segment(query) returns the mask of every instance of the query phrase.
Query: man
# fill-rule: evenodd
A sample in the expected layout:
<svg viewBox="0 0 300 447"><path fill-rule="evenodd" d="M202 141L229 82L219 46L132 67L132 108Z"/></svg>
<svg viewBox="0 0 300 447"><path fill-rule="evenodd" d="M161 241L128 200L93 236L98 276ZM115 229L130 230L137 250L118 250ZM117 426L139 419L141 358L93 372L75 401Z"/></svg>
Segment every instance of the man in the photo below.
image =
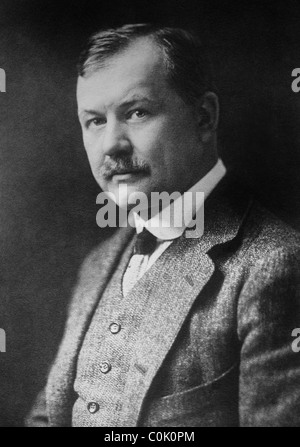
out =
<svg viewBox="0 0 300 447"><path fill-rule="evenodd" d="M194 35L180 29L156 28L149 25L128 25L122 28L102 31L92 37L80 60L77 93L79 118L82 128L84 144L94 177L104 191L109 192L121 209L128 207L143 193L151 200L151 192L205 192L204 234L187 238L188 227L151 226L149 222L158 216L133 216L136 231L129 226L122 228L93 251L82 267L71 303L64 337L49 376L46 392L42 392L27 422L30 426L178 426L291 426L300 424L300 356L292 350L292 332L300 323L299 278L299 236L266 211L245 191L233 183L217 153L218 100L201 44ZM203 211L202 203L188 205L196 216Z"/></svg>

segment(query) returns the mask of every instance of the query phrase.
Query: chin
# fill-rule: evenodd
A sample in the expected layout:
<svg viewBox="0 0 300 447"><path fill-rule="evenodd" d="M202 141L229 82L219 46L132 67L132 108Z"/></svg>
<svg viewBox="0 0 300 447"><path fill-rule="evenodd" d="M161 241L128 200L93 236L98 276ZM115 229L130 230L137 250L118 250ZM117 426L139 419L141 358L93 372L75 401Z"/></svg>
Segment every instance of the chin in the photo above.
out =
<svg viewBox="0 0 300 447"><path fill-rule="evenodd" d="M140 203L142 208L143 206L148 207L148 196L150 199L150 192L141 183L134 185L125 183L121 183L118 185L109 185L106 191L111 193L115 198L114 200L120 208L126 208L129 210L136 206Z"/></svg>

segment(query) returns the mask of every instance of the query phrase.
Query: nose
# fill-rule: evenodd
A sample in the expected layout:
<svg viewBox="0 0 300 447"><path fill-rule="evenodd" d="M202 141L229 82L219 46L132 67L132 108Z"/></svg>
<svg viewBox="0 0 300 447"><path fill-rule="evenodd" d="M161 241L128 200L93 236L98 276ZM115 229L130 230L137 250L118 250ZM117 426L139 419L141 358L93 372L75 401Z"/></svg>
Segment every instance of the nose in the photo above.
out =
<svg viewBox="0 0 300 447"><path fill-rule="evenodd" d="M125 125L116 119L107 120L103 135L102 144L102 150L104 155L111 156L126 152L128 153L132 151L132 147L129 136L127 133Z"/></svg>

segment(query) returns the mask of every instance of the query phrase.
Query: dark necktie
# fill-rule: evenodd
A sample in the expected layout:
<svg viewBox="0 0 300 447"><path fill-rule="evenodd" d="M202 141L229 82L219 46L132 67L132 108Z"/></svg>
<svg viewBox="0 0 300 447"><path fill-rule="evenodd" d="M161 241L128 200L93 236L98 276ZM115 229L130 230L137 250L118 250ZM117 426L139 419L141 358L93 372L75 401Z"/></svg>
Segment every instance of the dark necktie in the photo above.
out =
<svg viewBox="0 0 300 447"><path fill-rule="evenodd" d="M124 296L128 294L137 281L141 278L143 269L143 265L145 258L142 256L134 256L137 255L142 255L151 254L155 250L157 238L151 234L147 229L143 229L143 231L134 237L136 238L133 254L124 275L123 274L122 288Z"/></svg>
<svg viewBox="0 0 300 447"><path fill-rule="evenodd" d="M156 246L156 243L157 239L154 235L144 228L142 232L138 234L136 240L134 248L134 254L140 254L144 255L149 254L153 252Z"/></svg>

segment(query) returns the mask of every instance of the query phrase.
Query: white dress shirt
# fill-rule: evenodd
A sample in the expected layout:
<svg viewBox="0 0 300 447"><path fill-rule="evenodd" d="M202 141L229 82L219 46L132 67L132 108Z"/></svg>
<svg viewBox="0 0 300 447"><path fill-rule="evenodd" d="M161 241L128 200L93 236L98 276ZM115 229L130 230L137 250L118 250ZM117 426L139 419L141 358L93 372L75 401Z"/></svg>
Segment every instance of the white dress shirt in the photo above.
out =
<svg viewBox="0 0 300 447"><path fill-rule="evenodd" d="M150 255L136 254L132 256L123 277L123 283L122 285L124 297L134 285L154 263L165 250L170 246L173 241L181 236L187 227L184 223L181 227L169 225L167 226L162 225L163 219L162 211L147 221L146 221L139 215L133 212L134 221L134 225L138 234L145 228L153 234L157 239L156 248ZM204 193L204 201L225 175L226 169L221 159L219 159L212 169L191 188L188 192L200 192ZM198 200L185 202L185 207L181 206L184 219L181 221L187 223L185 216L194 216L200 209L203 204L203 200ZM176 204L178 200L182 202L184 194L174 201L170 208L177 209Z"/></svg>

